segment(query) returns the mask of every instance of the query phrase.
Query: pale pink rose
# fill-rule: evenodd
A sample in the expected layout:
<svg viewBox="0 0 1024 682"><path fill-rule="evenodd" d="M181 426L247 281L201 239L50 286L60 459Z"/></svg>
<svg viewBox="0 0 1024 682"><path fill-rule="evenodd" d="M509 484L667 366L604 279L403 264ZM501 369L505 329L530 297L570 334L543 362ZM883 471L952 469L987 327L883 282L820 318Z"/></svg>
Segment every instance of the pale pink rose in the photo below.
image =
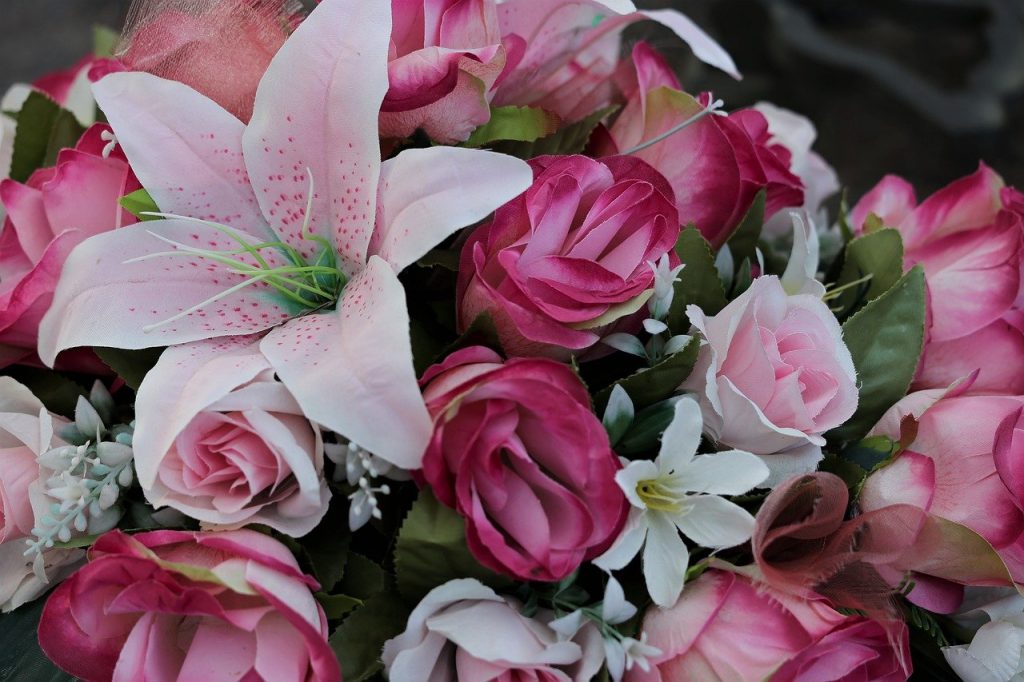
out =
<svg viewBox="0 0 1024 682"><path fill-rule="evenodd" d="M899 653L890 645L881 626L865 618L844 616L820 599L803 599L772 589L741 574L713 568L688 585L678 602L670 609L650 609L643 620L643 630L648 636L648 643L662 650L662 654L649 659L653 666L649 673L635 667L625 677L627 682L673 682L677 680L700 680L704 682L746 682L752 680L816 681L823 679L854 682L860 680L905 680L911 671L901 668L900 658L910 661L905 628ZM824 669L832 676L818 677ZM869 670L878 677L862 676Z"/></svg>
<svg viewBox="0 0 1024 682"><path fill-rule="evenodd" d="M473 130L490 119L489 98L487 94L506 65L506 48L502 43L495 0L392 0L393 22L388 65L389 88L381 107L380 121L381 135L386 138L404 138L421 128L436 142L451 144L466 140Z"/></svg>
<svg viewBox="0 0 1024 682"><path fill-rule="evenodd" d="M929 322L923 358L915 382L915 388L936 388L945 386L976 369L981 369L974 392L1024 393L1024 363L1016 362L1024 348L1021 259L1024 230L1024 204L1019 193L1005 186L1001 177L982 163L975 173L952 183L918 204L913 187L901 178L889 175L857 203L849 218L855 229L861 230L872 213L887 226L899 230L904 240L904 269L920 264L924 268L929 297Z"/></svg>
<svg viewBox="0 0 1024 682"><path fill-rule="evenodd" d="M198 3L187 0L167 0L138 5L130 18L119 57L124 66L130 71L143 71L188 85L218 103L245 123L251 118L257 87L271 60L283 45L291 30L301 18L297 11L297 4L287 0L226 0Z"/></svg>
<svg viewBox="0 0 1024 682"><path fill-rule="evenodd" d="M298 538L313 529L326 511L330 494L323 478L323 444L319 428L306 418L290 392L276 379L268 361L259 351L259 340L250 336L220 339L176 346L167 349L142 383L136 400L135 463L139 481L149 501L156 507L170 506L211 526L235 528L251 523L261 523Z"/></svg>
<svg viewBox="0 0 1024 682"><path fill-rule="evenodd" d="M459 325L466 329L481 313L488 313L495 324L504 350L511 355L543 355L562 359L593 347L616 321L618 331L638 332L642 319L633 314L642 308L655 283L651 264L667 253L673 265L679 263L673 249L681 229L667 181L646 163L625 156L595 160L580 155L563 157L545 156L530 161L536 175L532 187L497 211L492 221L475 230L462 249L457 297Z"/></svg>
<svg viewBox="0 0 1024 682"><path fill-rule="evenodd" d="M0 611L9 611L37 597L50 587L54 581L60 580L84 554L79 550L48 549L44 554L44 570L51 583L47 584L33 570L33 558L25 556L25 540L37 524L36 519L47 513L50 500L43 495L40 482L44 475L37 461L39 454L65 443L54 435L54 430L66 424L65 420L49 413L29 389L8 377L0 377Z"/></svg>
<svg viewBox="0 0 1024 682"><path fill-rule="evenodd" d="M328 621L312 593L319 585L302 572L291 553L278 541L255 531L240 530L216 533L157 531L131 535L115 530L100 537L89 551L89 562L49 597L40 621L39 638L42 649L61 669L89 681L260 679L284 682L341 682L338 662L327 642Z"/></svg>
<svg viewBox="0 0 1024 682"><path fill-rule="evenodd" d="M776 276L757 277L748 290L711 318L694 305L686 310L692 325L704 338L696 367L681 388L698 393L707 434L719 444L760 454L772 473L766 485L773 487L790 475L813 470L821 455L825 432L847 421L856 410L858 399L855 370L836 318L819 297L806 294L788 296Z"/></svg>
<svg viewBox="0 0 1024 682"><path fill-rule="evenodd" d="M804 205L804 192L802 182L790 169L792 154L786 147L773 141L768 122L758 110L746 109L725 116L707 115L661 141L629 155L647 162L667 178L674 192L680 220L684 224L692 223L715 248L724 244L748 212L758 192L766 189L765 219L769 219L785 207ZM696 99L682 91L679 82L663 58L643 43L634 47L633 58L637 72L638 87L606 134L591 141L598 156L625 153L652 140L701 113L712 101L707 92Z"/></svg>
<svg viewBox="0 0 1024 682"><path fill-rule="evenodd" d="M73 247L91 236L136 222L136 218L121 208L118 198L141 188L120 149L115 149L105 157L102 152L107 143L100 135L111 129L105 124L96 124L88 129L74 149L64 149L59 153L56 166L38 170L23 184L10 179L0 181L0 201L8 213L0 235L0 349L1 365L35 359L39 322L49 306L64 262ZM69 354L62 364L62 368L93 372L99 363L87 356Z"/></svg>
<svg viewBox="0 0 1024 682"><path fill-rule="evenodd" d="M781 210L763 226L765 235L788 236L792 230L792 220L787 209L802 209L820 226L828 225L828 217L822 206L823 202L837 192L840 187L836 172L812 147L817 137L817 130L809 119L797 113L767 102L759 102L753 108L765 117L771 137L769 144L782 146L790 153L789 170L798 176L804 187L804 203Z"/></svg>
<svg viewBox="0 0 1024 682"><path fill-rule="evenodd" d="M544 622L522 616L520 604L496 594L493 590L472 579L457 579L439 586L426 595L410 616L405 631L385 644L382 659L390 680L442 680L456 682L589 682L605 662L601 637L590 630L574 641L564 641Z"/></svg>
<svg viewBox="0 0 1024 682"><path fill-rule="evenodd" d="M592 413L588 391L569 366L546 359L513 359L503 363L495 352L480 346L460 350L424 374L424 397L434 421L434 432L423 458L423 475L440 501L465 517L468 547L477 559L490 569L527 580L557 581L572 573L583 561L599 555L613 542L625 519L627 501L614 479L620 466L599 419Z"/></svg>
<svg viewBox="0 0 1024 682"><path fill-rule="evenodd" d="M1020 397L966 395L942 398L932 403L932 390L909 395L902 403L919 404L909 412L919 414L916 436L907 448L890 464L873 472L864 485L859 500L860 508L866 512L899 503L921 508L930 515L966 526L986 540L998 553L1015 581L1024 583L1024 493L1019 480L1020 438L1017 427L1024 400ZM880 434L900 438L892 427L896 419L882 419L891 426ZM909 411L900 404L891 409L903 415ZM922 394L928 398L920 405Z"/></svg>

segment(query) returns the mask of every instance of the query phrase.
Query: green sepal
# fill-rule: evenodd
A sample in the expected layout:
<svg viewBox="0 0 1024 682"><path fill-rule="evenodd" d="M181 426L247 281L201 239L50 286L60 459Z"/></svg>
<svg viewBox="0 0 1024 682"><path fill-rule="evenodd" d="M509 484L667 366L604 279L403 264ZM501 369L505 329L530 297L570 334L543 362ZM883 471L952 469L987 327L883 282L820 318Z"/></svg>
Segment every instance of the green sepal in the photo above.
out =
<svg viewBox="0 0 1024 682"><path fill-rule="evenodd" d="M142 221L160 220L160 216L146 215L148 213L159 213L160 209L146 189L142 188L120 198L119 203L124 209Z"/></svg>

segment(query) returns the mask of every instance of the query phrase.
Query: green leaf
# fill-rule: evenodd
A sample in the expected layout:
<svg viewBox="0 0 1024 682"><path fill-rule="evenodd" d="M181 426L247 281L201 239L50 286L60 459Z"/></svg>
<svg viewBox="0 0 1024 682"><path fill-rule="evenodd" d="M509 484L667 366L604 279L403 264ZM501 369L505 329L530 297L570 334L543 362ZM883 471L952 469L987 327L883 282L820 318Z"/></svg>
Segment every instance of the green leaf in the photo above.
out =
<svg viewBox="0 0 1024 682"><path fill-rule="evenodd" d="M4 373L29 388L36 397L51 411L72 418L79 397L86 395L86 391L81 385L57 372L48 369L26 366L12 366L5 368Z"/></svg>
<svg viewBox="0 0 1024 682"><path fill-rule="evenodd" d="M762 189L758 192L748 211L727 242L735 261L740 264L746 258L756 263L756 250L764 223L766 199L766 190Z"/></svg>
<svg viewBox="0 0 1024 682"><path fill-rule="evenodd" d="M832 454L826 454L819 466L819 470L837 475L846 483L847 487L853 490L857 490L867 475L867 471L851 461Z"/></svg>
<svg viewBox="0 0 1024 682"><path fill-rule="evenodd" d="M481 147L497 141L509 141L532 142L555 133L561 121L556 115L538 107L505 106L492 108L490 121L475 130L466 142L461 146L472 147Z"/></svg>
<svg viewBox="0 0 1024 682"><path fill-rule="evenodd" d="M847 189L844 188L841 197L837 220L843 241L847 243L851 241L854 237L854 233L849 223L849 216L850 212L847 195Z"/></svg>
<svg viewBox="0 0 1024 682"><path fill-rule="evenodd" d="M298 541L301 546L322 589L328 593L333 593L335 587L345 574L352 535L347 530L349 501L341 495L335 495L332 499L327 513L317 527Z"/></svg>
<svg viewBox="0 0 1024 682"><path fill-rule="evenodd" d="M323 592L318 592L313 595L324 609L326 615L328 619L333 620L339 619L349 612L362 605L365 601L341 594L330 594Z"/></svg>
<svg viewBox="0 0 1024 682"><path fill-rule="evenodd" d="M874 426L885 412L906 394L915 373L923 347L926 297L924 273L920 266L916 266L898 281L891 289L868 304L843 324L844 339L851 353L857 372L857 379L860 389L858 410L847 423L829 432L828 437L837 441L848 442L860 439Z"/></svg>
<svg viewBox="0 0 1024 682"><path fill-rule="evenodd" d="M39 647L37 636L38 624L47 596L43 596L9 613L0 615L0 680L8 680L22 682L73 682L76 678L61 671L49 660Z"/></svg>
<svg viewBox="0 0 1024 682"><path fill-rule="evenodd" d="M857 465L865 471L871 471L879 465L893 457L899 451L899 443L885 436L876 436L866 438L842 450L842 459Z"/></svg>
<svg viewBox="0 0 1024 682"><path fill-rule="evenodd" d="M384 569L372 560L358 553L352 552L348 556L342 578L336 587L338 593L350 595L361 600L367 600L384 591L388 584L388 576Z"/></svg>
<svg viewBox="0 0 1024 682"><path fill-rule="evenodd" d="M667 428L674 417L675 411L675 405L680 397L674 397L650 406L639 412L634 419L632 424L615 448L617 453L626 457L635 457L658 449L661 435Z"/></svg>
<svg viewBox="0 0 1024 682"><path fill-rule="evenodd" d="M621 386L615 385L612 389L607 406L602 419L602 423L609 437L610 442L613 447L619 442L630 426L634 418L634 407L630 398Z"/></svg>
<svg viewBox="0 0 1024 682"><path fill-rule="evenodd" d="M351 613L328 640L340 662L345 682L363 682L382 669L381 654L385 642L405 630L409 610L394 590L385 590L367 601Z"/></svg>
<svg viewBox="0 0 1024 682"><path fill-rule="evenodd" d="M697 305L708 315L714 315L727 305L727 299L715 263L715 259L710 245L692 225L682 231L675 247L676 253L685 266L679 275L679 279L675 284L672 304L665 322L674 334L684 334L689 330L690 324L685 312L687 305Z"/></svg>
<svg viewBox="0 0 1024 682"><path fill-rule="evenodd" d="M694 336L684 349L670 356L652 367L643 369L600 391L595 397L595 406L598 413L602 413L609 400L613 385L621 385L626 391L637 408L643 408L663 400L673 395L684 380L690 375L696 362L700 345L700 339Z"/></svg>
<svg viewBox="0 0 1024 682"><path fill-rule="evenodd" d="M144 377L155 366L164 348L153 348L137 350L131 350L100 347L96 347L92 349L102 361L122 378L128 386L137 391Z"/></svg>
<svg viewBox="0 0 1024 682"><path fill-rule="evenodd" d="M458 272L459 268L460 252L441 248L437 248L429 251L415 263L421 267L440 267L453 272Z"/></svg>
<svg viewBox="0 0 1024 682"><path fill-rule="evenodd" d="M11 166L10 177L19 182L25 182L34 171L40 168L54 165L61 149L74 146L85 130L70 111L64 109L51 99L37 91L32 91L18 113Z"/></svg>
<svg viewBox="0 0 1024 682"><path fill-rule="evenodd" d="M502 350L496 327L489 313L484 312L477 316L461 335L438 355L434 362L439 362L453 353L464 348L476 345L483 345L499 352Z"/></svg>
<svg viewBox="0 0 1024 682"><path fill-rule="evenodd" d="M119 203L124 209L142 221L160 220L159 216L143 215L146 213L155 213L161 211L146 189L142 188L120 198Z"/></svg>
<svg viewBox="0 0 1024 682"><path fill-rule="evenodd" d="M516 142L512 141L500 142L494 145L492 149L523 159L528 159L544 155L568 155L582 152L586 146L594 130L598 124L617 110L618 106L610 106L599 110L582 120L565 126L556 132L532 142Z"/></svg>
<svg viewBox="0 0 1024 682"><path fill-rule="evenodd" d="M843 312L844 316L853 313L869 301L874 299L886 292L899 280L903 273L903 244L899 232L893 229L883 229L851 240L845 248L843 266L836 283L837 287L848 287L836 296L833 307ZM865 278L871 278L861 284L853 284Z"/></svg>
<svg viewBox="0 0 1024 682"><path fill-rule="evenodd" d="M511 579L496 574L482 566L471 554L466 544L464 520L459 514L440 503L429 488L423 488L400 529L395 549L395 568L398 588L403 597L414 603L435 587L456 578L474 577L498 590L511 584Z"/></svg>
<svg viewBox="0 0 1024 682"><path fill-rule="evenodd" d="M112 57L120 40L120 34L112 28L97 24L93 26L93 55L97 57Z"/></svg>

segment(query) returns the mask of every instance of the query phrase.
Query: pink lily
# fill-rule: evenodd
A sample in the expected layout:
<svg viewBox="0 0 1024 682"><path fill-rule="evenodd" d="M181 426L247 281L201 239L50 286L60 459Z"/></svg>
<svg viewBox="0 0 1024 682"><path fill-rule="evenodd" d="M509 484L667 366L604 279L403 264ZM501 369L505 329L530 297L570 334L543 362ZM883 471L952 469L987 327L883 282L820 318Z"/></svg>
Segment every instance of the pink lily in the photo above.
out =
<svg viewBox="0 0 1024 682"><path fill-rule="evenodd" d="M525 162L495 153L442 147L407 151L382 163L377 133L380 105L388 88L387 63L391 22L390 3L383 0L326 0L299 26L272 61L259 86L249 126L188 86L144 73L111 73L93 89L138 177L164 212L164 218L90 238L70 255L40 333L39 356L51 366L59 351L76 346L155 347L265 331L259 348L309 418L404 468L416 468L430 434L430 422L415 380L404 291L395 275L453 232L479 220L530 186L533 175Z"/></svg>

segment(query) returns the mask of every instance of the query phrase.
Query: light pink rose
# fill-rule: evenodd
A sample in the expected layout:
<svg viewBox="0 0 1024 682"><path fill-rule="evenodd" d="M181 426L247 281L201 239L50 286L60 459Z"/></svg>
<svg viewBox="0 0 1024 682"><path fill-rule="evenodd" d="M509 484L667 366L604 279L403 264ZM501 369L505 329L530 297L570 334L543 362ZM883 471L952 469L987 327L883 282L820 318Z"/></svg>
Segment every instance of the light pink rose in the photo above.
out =
<svg viewBox="0 0 1024 682"><path fill-rule="evenodd" d="M487 94L506 65L506 48L502 43L495 0L392 0L393 23L388 66L389 88L382 105L380 118L381 136L387 138L404 138L421 128L436 142L451 144L466 140L473 130L490 119L489 98Z"/></svg>
<svg viewBox="0 0 1024 682"><path fill-rule="evenodd" d="M1021 270L1024 233L1024 201L1017 191L1005 187L1002 179L983 163L975 173L952 183L918 204L913 187L900 177L888 176L858 202L850 216L851 224L860 231L872 213L888 227L898 228L904 240L904 269L920 264L925 271L929 297L929 321L925 350L915 383L916 388L941 388L976 369L982 369L973 389L977 392L1024 393L1024 363L1017 361L1024 349L1024 308Z"/></svg>
<svg viewBox="0 0 1024 682"><path fill-rule="evenodd" d="M155 531L131 536L117 530L100 537L89 551L90 562L50 595L39 623L39 638L42 649L60 667L81 679L126 682L145 679L194 680L259 679L286 682L341 682L339 665L327 641L328 621L312 593L319 585L302 571L287 549L269 536L249 530L214 533Z"/></svg>
<svg viewBox="0 0 1024 682"><path fill-rule="evenodd" d="M261 523L298 538L313 529L326 511L330 493L323 478L323 444L319 428L306 418L290 392L276 379L268 361L259 351L259 340L250 336L228 338L175 346L167 349L142 383L136 400L135 463L139 481L149 501L157 508L167 505L212 526L237 527L253 523Z"/></svg>
<svg viewBox="0 0 1024 682"><path fill-rule="evenodd" d="M270 62L301 17L290 0L220 0L216 2L195 3L183 0L140 5L130 19L119 57L126 69L145 72L184 83L215 101L245 123L251 118L257 87Z"/></svg>
<svg viewBox="0 0 1024 682"><path fill-rule="evenodd" d="M382 658L390 680L456 680L464 682L589 682L600 669L604 661L603 642L594 629L587 629L573 641L564 641L543 622L522 616L519 604L497 594L472 578L451 581L432 590L411 613L405 631L385 644Z"/></svg>
<svg viewBox="0 0 1024 682"><path fill-rule="evenodd" d="M776 276L757 277L748 290L712 318L692 304L686 311L691 322L704 339L696 367L681 388L696 392L703 412L706 433L719 444L760 454L772 473L765 485L773 487L790 475L813 470L821 455L825 432L847 421L856 410L858 398L854 365L835 317L821 298L807 294L788 296Z"/></svg>
<svg viewBox="0 0 1024 682"><path fill-rule="evenodd" d="M40 480L52 472L41 470L36 457L52 448L65 443L53 434L55 430L66 424L66 420L48 412L40 401L24 386L9 377L0 377L0 611L9 611L37 597L49 588L53 582L62 579L83 554L80 550L51 549L44 552L44 570L51 584L44 582L33 570L33 558L24 556L25 540L37 524L36 519L49 512L48 506L52 501L43 495Z"/></svg>
<svg viewBox="0 0 1024 682"><path fill-rule="evenodd" d="M492 221L475 230L462 249L457 300L460 327L467 328L481 313L488 313L496 326L504 350L511 355L543 355L563 359L594 346L616 320L620 331L638 331L642 320L633 314L642 307L655 284L651 263L668 253L673 265L678 262L673 249L681 229L671 190L662 176L644 162L626 157L612 157L598 161L582 156L555 157L547 156L532 160L535 182L524 194L498 209Z"/></svg>
<svg viewBox="0 0 1024 682"><path fill-rule="evenodd" d="M624 522L627 503L614 478L620 466L599 419L592 413L587 390L569 366L545 359L513 359L503 363L495 352L480 346L462 349L428 370L423 378L425 399L434 421L434 432L423 459L423 475L440 501L465 517L468 547L477 559L490 569L526 580L557 581L572 573L583 561L599 555L613 542Z"/></svg>
<svg viewBox="0 0 1024 682"><path fill-rule="evenodd" d="M118 204L118 198L141 187L119 148L104 157L103 152L107 142L100 137L110 126L98 123L88 129L74 149L64 149L59 153L56 166L38 170L23 184L10 179L0 181L0 200L7 211L7 218L0 233L0 366L34 359L40 320L49 306L64 262L73 247L91 236L136 222L135 218ZM90 356L69 354L61 365L65 368L92 372L99 363Z"/></svg>
<svg viewBox="0 0 1024 682"><path fill-rule="evenodd" d="M688 585L678 602L671 609L650 609L643 620L643 631L648 634L648 643L662 650L662 654L649 659L653 666L649 673L635 667L626 676L626 682L669 682L679 680L700 680L704 682L745 682L751 680L768 680L812 682L822 679L853 682L863 680L905 681L911 670L901 668L901 658L909 663L909 647L905 628L899 653L891 647L880 625L864 618L844 616L819 599L802 599L772 589L741 574L713 568Z"/></svg>
<svg viewBox="0 0 1024 682"><path fill-rule="evenodd" d="M918 413L919 422L914 440L892 463L872 473L864 485L858 503L865 512L896 504L913 505L936 517L962 524L984 538L998 553L1015 581L1024 583L1024 489L1020 486L1019 469L1021 439L1016 431L1024 399L1017 397L965 395L940 399ZM901 403L914 404L933 390L907 396ZM875 432L899 438L891 427ZM904 405L898 404L891 411L906 412ZM891 425L897 420L883 418L883 424Z"/></svg>
<svg viewBox="0 0 1024 682"><path fill-rule="evenodd" d="M658 143L630 154L647 162L667 178L674 192L680 219L683 224L692 223L715 248L723 245L748 212L760 189L767 191L765 219L769 219L785 207L803 205L804 197L802 180L791 172L792 154L786 147L774 142L766 119L759 111L748 109L731 113L727 116L707 115ZM592 140L597 156L624 153L666 133L685 121L699 115L712 100L707 92L696 99L682 91L679 82L663 58L643 42L634 47L633 58L637 72L638 87L619 116L604 135Z"/></svg>

